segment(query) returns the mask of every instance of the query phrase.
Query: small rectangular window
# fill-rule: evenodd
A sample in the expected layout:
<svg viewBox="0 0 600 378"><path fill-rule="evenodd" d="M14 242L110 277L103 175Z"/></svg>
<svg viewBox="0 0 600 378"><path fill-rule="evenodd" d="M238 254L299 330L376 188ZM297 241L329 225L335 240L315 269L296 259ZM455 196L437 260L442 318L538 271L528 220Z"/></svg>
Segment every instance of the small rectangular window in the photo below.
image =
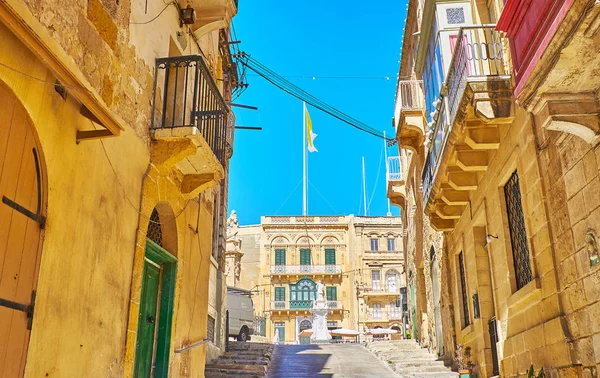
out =
<svg viewBox="0 0 600 378"><path fill-rule="evenodd" d="M275 265L286 265L286 250L284 249L276 249L275 252Z"/></svg>
<svg viewBox="0 0 600 378"><path fill-rule="evenodd" d="M335 265L336 263L336 250L334 249L325 249L325 264L328 265Z"/></svg>
<svg viewBox="0 0 600 378"><path fill-rule="evenodd" d="M464 327L470 326L470 320L468 304L468 299L466 283L465 269L464 267L463 252L461 251L459 255L460 282L462 297L462 306L464 322Z"/></svg>
<svg viewBox="0 0 600 378"><path fill-rule="evenodd" d="M379 249L379 240L374 238L372 238L370 239L371 251L377 252Z"/></svg>
<svg viewBox="0 0 600 378"><path fill-rule="evenodd" d="M373 270L372 273L372 289L375 290L380 290L380 271L378 270Z"/></svg>
<svg viewBox="0 0 600 378"><path fill-rule="evenodd" d="M396 240L392 238L388 238L387 241L388 251L392 252L396 250L395 247L395 242Z"/></svg>
<svg viewBox="0 0 600 378"><path fill-rule="evenodd" d="M331 286L326 288L326 294L327 300L331 300L332 301L337 300L337 287L333 286Z"/></svg>
<svg viewBox="0 0 600 378"><path fill-rule="evenodd" d="M215 319L209 315L208 317L207 328L207 339L212 342L214 343L214 337L215 323Z"/></svg>
<svg viewBox="0 0 600 378"><path fill-rule="evenodd" d="M526 231L518 175L516 170L511 176L504 188L507 212L508 222L509 227L517 289L519 290L533 280L530 262L530 255L527 242L527 235Z"/></svg>
<svg viewBox="0 0 600 378"><path fill-rule="evenodd" d="M285 287L275 287L275 301L285 301Z"/></svg>
<svg viewBox="0 0 600 378"><path fill-rule="evenodd" d="M311 250L309 249L300 249L300 265L311 265Z"/></svg>

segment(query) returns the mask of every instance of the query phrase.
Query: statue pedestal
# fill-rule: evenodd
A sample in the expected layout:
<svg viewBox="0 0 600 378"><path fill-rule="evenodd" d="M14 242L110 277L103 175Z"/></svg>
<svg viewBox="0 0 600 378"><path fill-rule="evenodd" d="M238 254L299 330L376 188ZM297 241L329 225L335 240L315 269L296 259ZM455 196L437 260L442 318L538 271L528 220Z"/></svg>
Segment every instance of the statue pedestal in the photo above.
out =
<svg viewBox="0 0 600 378"><path fill-rule="evenodd" d="M310 311L313 316L313 333L311 336L311 342L318 343L327 343L331 340L331 336L328 331L327 324L328 306L324 299L314 301L312 309Z"/></svg>

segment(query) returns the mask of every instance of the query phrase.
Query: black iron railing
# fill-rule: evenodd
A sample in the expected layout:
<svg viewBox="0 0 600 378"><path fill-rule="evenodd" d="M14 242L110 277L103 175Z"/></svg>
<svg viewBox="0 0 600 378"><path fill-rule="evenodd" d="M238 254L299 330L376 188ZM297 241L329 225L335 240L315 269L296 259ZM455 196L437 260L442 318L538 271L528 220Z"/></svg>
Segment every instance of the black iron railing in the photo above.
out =
<svg viewBox="0 0 600 378"><path fill-rule="evenodd" d="M196 127L210 147L217 158L223 166L226 155L228 124L230 111L219 91L215 82L201 55L189 55L156 59L153 105L153 115L151 121L151 129L187 127Z"/></svg>

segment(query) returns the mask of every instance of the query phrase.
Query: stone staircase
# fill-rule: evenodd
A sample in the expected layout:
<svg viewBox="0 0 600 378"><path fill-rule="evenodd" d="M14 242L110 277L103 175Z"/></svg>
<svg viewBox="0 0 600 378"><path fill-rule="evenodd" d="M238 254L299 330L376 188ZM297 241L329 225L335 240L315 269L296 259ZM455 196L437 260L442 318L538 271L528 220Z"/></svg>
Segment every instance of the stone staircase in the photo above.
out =
<svg viewBox="0 0 600 378"><path fill-rule="evenodd" d="M229 342L229 351L225 353L212 363L205 366L205 378L235 377L265 377L267 373L273 352L273 344L244 342Z"/></svg>
<svg viewBox="0 0 600 378"><path fill-rule="evenodd" d="M397 373L402 377L409 378L433 378L458 377L458 373L453 372L444 365L443 361L438 361L436 357L425 349L421 348L414 340L398 340L394 341L379 341L366 344L367 349L388 365Z"/></svg>

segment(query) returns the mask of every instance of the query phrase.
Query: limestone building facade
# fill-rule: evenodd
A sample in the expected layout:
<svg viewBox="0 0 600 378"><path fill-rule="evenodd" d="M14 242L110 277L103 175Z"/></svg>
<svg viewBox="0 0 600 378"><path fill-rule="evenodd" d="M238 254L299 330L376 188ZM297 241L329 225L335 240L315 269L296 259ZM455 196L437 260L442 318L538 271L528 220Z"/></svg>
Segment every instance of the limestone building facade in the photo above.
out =
<svg viewBox="0 0 600 378"><path fill-rule="evenodd" d="M222 314L223 230L227 204L228 161L232 154L235 117L227 104L238 81L229 46L229 23L237 11L237 0L166 2L88 0L66 4L52 0L9 0L0 2L0 189L0 299L0 377L183 377L202 376L208 348L219 354L222 344Z"/></svg>
<svg viewBox="0 0 600 378"><path fill-rule="evenodd" d="M325 298L329 306L328 329L345 328L358 330L379 327L395 327L402 333L402 315L400 294L405 284L400 219L396 217L312 216L266 216L261 218L261 225L241 227L239 234L242 241L241 287L254 292L253 299L256 317L266 317L265 336L271 341L276 335L281 343L310 343L309 337L302 337L297 334L312 327L311 305L316 296L316 284L320 280L325 287Z"/></svg>
<svg viewBox="0 0 600 378"><path fill-rule="evenodd" d="M424 282L425 290L409 296L411 324L424 322L418 315L428 313L428 335L416 335L422 344L451 359L458 343L470 347L478 376L523 377L531 365L553 376L599 376L600 360L597 307L600 299L597 235L600 198L597 185L599 161L598 144L598 95L600 79L591 68L597 66L600 4L596 1L550 1L535 3L519 1L424 1L409 1L402 52L394 121L399 149L398 168L389 172L388 198L402 208L407 242L416 245L407 247L409 286L415 276L417 289L422 282L418 270L438 272L440 287ZM439 306L441 315L429 318L430 308Z"/></svg>

